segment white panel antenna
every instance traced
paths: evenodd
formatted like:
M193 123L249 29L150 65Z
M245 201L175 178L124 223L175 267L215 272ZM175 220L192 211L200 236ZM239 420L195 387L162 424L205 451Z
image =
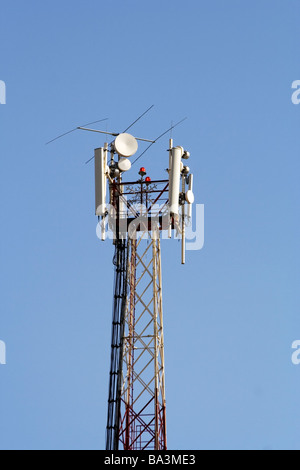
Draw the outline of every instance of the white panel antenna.
M172 154L170 172L169 176L170 180L169 195L169 199L170 211L172 215L179 215L179 203L180 187L180 183L182 167L182 163L181 159L185 150L181 147L176 147L172 149Z
M170 195L172 191L172 187L171 182L172 184L171 177L172 160L173 146L173 140L172 137L169 141L169 167L168 171L169 177L169 195ZM170 222L168 233L168 238L171 239L172 237L172 225Z
M189 189L186 194L186 200L188 204L188 210L187 214L188 218L191 218L192 216L192 204L193 204L195 199L193 191L193 174L190 174L189 177Z
M106 211L106 197L107 177L106 175L107 171L107 151L103 148L99 148L95 150L95 212L97 216L104 216Z

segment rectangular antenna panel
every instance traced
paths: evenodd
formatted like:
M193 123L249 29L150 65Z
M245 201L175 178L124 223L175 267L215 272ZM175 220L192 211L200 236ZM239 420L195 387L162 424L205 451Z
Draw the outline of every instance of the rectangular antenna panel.
M172 155L170 173L169 175L170 179L169 202L171 214L178 215L179 213L179 205L180 183L182 162L181 160L183 153L182 147L176 147L172 149Z
M189 190L192 191L193 191L193 174L190 174L189 177ZM192 204L188 204L188 214L187 214L190 219L192 216Z
M95 149L95 212L97 216L101 216L105 215L106 209L106 195L107 179L106 175L107 159L107 152L103 148Z

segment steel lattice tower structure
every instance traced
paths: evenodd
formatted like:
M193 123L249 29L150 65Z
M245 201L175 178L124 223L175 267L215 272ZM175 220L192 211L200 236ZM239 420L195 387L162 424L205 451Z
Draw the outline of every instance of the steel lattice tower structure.
M184 240L185 228L185 221L190 215L193 198L192 189L193 179L182 160L189 158L189 154L181 147L173 147L172 138L170 141L168 179L153 181L146 175L146 170L142 167L139 173L140 177L137 181L123 182L123 174L132 167L128 159L137 149L136 139L128 134L119 134L110 150L111 160L108 166L108 144L95 151L96 213L101 221L99 226L102 240L106 239L107 227L113 235L115 274L108 409L106 440L106 450L167 450L167 444L163 312L161 251L161 233L167 233L171 237L172 229L176 229L182 239L182 264L185 262ZM109 206L106 202L107 181L109 185ZM189 209L186 213L186 202ZM186 184L190 186L186 192Z
M125 325L123 340L123 369L122 386L120 391L121 405L119 439L125 450L166 449L166 412L165 389L164 354L161 263L159 230L154 230L151 241L145 247L142 238L138 240L129 240L128 249L128 260L127 271L129 300L127 304L124 321Z

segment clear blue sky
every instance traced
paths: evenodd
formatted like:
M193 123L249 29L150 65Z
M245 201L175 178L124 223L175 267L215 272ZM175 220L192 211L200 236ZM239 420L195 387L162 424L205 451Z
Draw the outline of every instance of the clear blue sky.
M299 139L300 107L291 103L291 82L300 79L299 44L299 0L255 0L119 1L0 1L0 78L7 84L7 105L0 105L0 154L1 254L0 337L7 345L7 366L0 366L0 449L103 449L105 435L110 347L113 276L111 243L101 244L95 234L93 166L83 164L104 141L96 134L75 133L46 147L44 142L78 125L108 117L107 129L121 131L150 105L155 104L153 111L134 128L137 135L154 138L170 126L171 122L188 116L188 120L173 132L175 143L191 150L197 203L205 203L205 248L201 251L187 253L187 266L181 265L178 241L163 242L164 315L165 319L168 438L170 449L299 449L300 417L300 366L291 365L292 342L300 338L299 295ZM153 177L160 176L167 163L168 135L141 160Z

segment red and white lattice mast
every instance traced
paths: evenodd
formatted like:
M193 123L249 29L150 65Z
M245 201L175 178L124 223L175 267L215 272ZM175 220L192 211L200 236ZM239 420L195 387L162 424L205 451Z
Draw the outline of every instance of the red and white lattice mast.
M185 264L185 221L191 217L191 209L194 198L192 190L193 178L184 161L190 155L181 147L175 147L170 139L168 178L154 181L147 177L145 167L140 169L137 180L125 180L125 175L131 168L130 158L138 151L138 140L142 140L125 133L117 135L113 143L95 150L96 214L99 218L100 237L104 240L112 237L115 248L114 264L115 268L114 297L107 429L106 436L106 450L167 450L164 344L162 287L161 246L161 234L166 232L166 238L171 238L173 229L182 237L182 263Z

